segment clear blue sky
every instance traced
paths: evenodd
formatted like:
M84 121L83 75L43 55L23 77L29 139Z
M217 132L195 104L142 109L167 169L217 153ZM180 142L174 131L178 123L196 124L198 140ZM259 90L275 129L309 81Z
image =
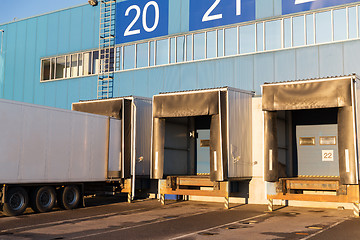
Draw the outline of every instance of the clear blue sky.
M73 6L81 5L88 2L87 0L0 0L0 24L1 24L13 21L14 19L18 20L37 15L42 14L61 9L66 8Z

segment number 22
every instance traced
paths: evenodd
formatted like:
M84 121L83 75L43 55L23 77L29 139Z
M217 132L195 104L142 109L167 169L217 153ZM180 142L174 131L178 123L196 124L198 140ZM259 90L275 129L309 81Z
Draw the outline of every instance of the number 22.
M215 1L212 5L205 13L202 19L202 22L210 21L220 19L223 17L223 14L210 15L218 5L221 1L222 0L215 0ZM241 15L241 0L236 0L236 14L237 16Z

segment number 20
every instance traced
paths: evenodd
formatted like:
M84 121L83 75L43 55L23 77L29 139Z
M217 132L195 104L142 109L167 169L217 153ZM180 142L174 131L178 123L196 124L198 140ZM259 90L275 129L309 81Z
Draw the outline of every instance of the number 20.
M157 27L159 23L159 7L156 1L149 1L145 6L143 10L142 19L142 23L143 27L146 32L150 32L154 31ZM126 29L124 33L124 36L128 36L133 35L140 34L140 29L131 30L131 29L139 19L141 12L141 10L139 6L135 5L130 5L132 6L128 7L125 13L125 16L128 16L131 10L136 10L136 15L132 21ZM154 6L155 12L155 19L154 24L153 26L149 28L146 21L147 15L147 11L150 5Z
M205 13L202 19L202 23L203 22L220 19L224 16L222 14L210 15L218 5L221 1L222 0L215 0L215 1L212 5ZM236 14L237 16L241 15L241 0L236 0Z

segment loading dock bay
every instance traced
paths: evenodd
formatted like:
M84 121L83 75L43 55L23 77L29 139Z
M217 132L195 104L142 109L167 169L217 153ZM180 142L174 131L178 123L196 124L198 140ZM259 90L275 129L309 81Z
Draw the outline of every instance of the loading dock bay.
M267 212L267 205L235 205L229 210L225 210L222 203L188 202L169 201L167 205L160 205L156 199L139 200L132 204L126 203L126 198L122 199L109 197L86 198L87 207L70 211L57 211L41 214L33 214L30 209L24 215L17 217L7 217L0 215L0 239L133 239L328 239L357 239L360 233L358 226L360 220L353 217L350 210L289 207L278 208L275 212Z

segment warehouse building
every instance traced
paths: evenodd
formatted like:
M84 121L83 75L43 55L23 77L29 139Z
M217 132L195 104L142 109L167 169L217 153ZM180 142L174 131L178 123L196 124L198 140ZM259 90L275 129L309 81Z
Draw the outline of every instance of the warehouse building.
M275 82L343 75L360 72L360 66L357 62L356 56L360 49L360 20L359 15L360 1L352 0L174 0L144 0L118 1L104 0L92 5L87 4L1 25L0 26L0 98L61 108L70 109L72 103L85 100L134 95L145 97L151 97L161 92L168 92L222 87L227 86L254 92L256 96L262 96L261 87L265 82ZM263 179L263 129L253 127L253 184L248 193L249 202L266 202L266 185ZM261 99L253 100L253 126L263 126Z

